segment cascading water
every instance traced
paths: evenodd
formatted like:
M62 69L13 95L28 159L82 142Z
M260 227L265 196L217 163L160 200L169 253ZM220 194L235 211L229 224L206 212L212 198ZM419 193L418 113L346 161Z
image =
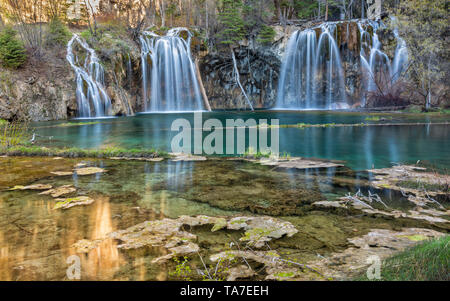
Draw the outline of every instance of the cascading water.
M310 29L303 31L296 31L291 37L288 43L285 56L283 60L278 90L277 108L302 109L330 109L341 106L346 103L345 86L340 53L336 41L336 23L324 23L318 29L321 34L317 37L316 29Z
M111 113L111 101L104 87L104 70L94 50L90 48L88 44L81 38L77 35L74 35L67 45L67 59L76 74L76 79L77 85L76 94L78 106L78 117L84 118L109 116ZM86 51L86 57L82 65L74 54L74 45L76 44L80 46Z
M198 80L196 76L196 68L191 56L190 46L192 34L185 28L175 28L168 31L167 36L160 36L152 32L144 32L140 38L142 49L141 55L142 63L143 85L143 91L145 107L145 111L149 112L188 111L197 111L203 109L203 101ZM187 33L187 40L181 37L181 33Z
M389 75L388 82L395 83L404 70L408 61L408 52L406 43L398 34L396 28L393 32L397 41L397 45L394 57L392 61L389 58L381 49L381 44L377 32L380 28L384 28L384 24L380 21L363 20L357 23L360 33L361 49L360 53L361 63L365 79L365 89L367 92L374 91L377 89L375 81L376 73ZM365 106L365 96L363 96L362 105ZM371 27L372 34L368 31Z
M327 22L316 28L293 32L288 42L282 66L278 89L278 95L276 109L345 109L350 107L347 101L345 82L345 73L342 67L340 48L337 43L337 25L345 22ZM386 53L382 52L382 45L378 37L377 30L385 26L379 21L362 20L356 21L359 32L360 58L363 77L363 91L372 91L376 90L375 76L379 71L389 75L392 82L396 81L405 69L408 59L408 51L405 41L399 37L398 32L394 29L394 35L397 41L397 46L392 63ZM349 41L350 25L351 21L346 23L346 41ZM365 106L365 93L362 93L363 97L360 105Z

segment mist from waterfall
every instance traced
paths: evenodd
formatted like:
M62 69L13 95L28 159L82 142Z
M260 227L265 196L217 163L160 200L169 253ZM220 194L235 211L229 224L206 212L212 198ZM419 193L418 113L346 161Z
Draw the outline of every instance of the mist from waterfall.
M150 112L194 111L203 110L203 100L196 74L196 68L191 55L191 39L192 35L187 28L175 28L168 31L165 36L160 36L152 32L144 32L140 38L141 45L142 75L143 81L142 85L145 111ZM187 37L185 40L181 35L187 33Z
M66 58L75 72L77 86L76 91L76 95L78 107L78 117L85 118L98 117L102 117L111 115L111 101L104 87L104 69L97 56L94 49L90 48L88 44L81 38L75 34L69 42L67 46L67 53ZM79 57L74 54L74 48L76 44L86 51L86 56L83 62L80 62Z
M342 66L341 55L337 40L337 25L343 22L327 22L316 28L293 32L288 42L283 60L279 82L276 109L293 109L297 110L308 109L346 109L351 108L346 95L345 78L345 72ZM380 71L389 75L391 81L395 82L404 71L408 61L408 51L405 41L399 36L398 32L394 30L397 46L392 62L387 54L382 51L382 45L377 34L377 30L385 26L379 21L361 20L356 22L359 32L361 71L363 75L363 91L367 92L376 90L375 75ZM360 105L365 106L365 92ZM349 28L347 23L347 39L349 34Z
M278 90L277 108L292 109L331 109L346 106L346 96L342 65L339 49L336 43L336 23L324 23L319 28L309 29L304 31L297 31L290 37L283 60ZM316 29L321 32L317 34Z

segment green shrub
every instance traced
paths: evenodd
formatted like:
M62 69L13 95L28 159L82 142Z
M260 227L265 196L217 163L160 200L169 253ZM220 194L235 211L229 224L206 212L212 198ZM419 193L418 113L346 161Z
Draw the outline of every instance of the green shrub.
M25 63L27 58L26 51L21 41L16 38L17 32L11 27L6 27L0 34L0 60L3 66L10 68L17 68L21 66Z
M262 44L271 44L276 34L275 30L271 27L266 25L263 25L257 39L258 42Z
M49 46L65 46L68 42L70 39L72 35L68 28L67 27L62 21L57 18L55 18L49 23L48 32L46 38L46 44Z

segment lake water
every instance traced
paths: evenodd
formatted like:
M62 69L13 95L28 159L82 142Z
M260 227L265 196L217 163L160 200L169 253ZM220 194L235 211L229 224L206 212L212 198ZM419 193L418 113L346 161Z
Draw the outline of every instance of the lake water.
M346 165L357 170L388 167L395 163L414 163L420 160L445 168L450 167L450 157L448 153L450 146L450 125L434 124L450 121L449 115L440 115L431 117L427 115L390 114L380 115L381 121L371 121L366 119L372 115L358 113L318 111L288 112L261 111L256 113L246 112L219 112L203 113L203 121L210 118L219 119L224 126L226 119L246 119L266 120L269 125L272 119L278 119L280 125L292 125L300 123L311 124L390 124L381 126L366 126L338 127L332 126L321 128L314 127L304 128L280 128L280 153L287 153L291 156L311 157L346 161ZM190 121L193 127L194 115L189 113L175 113L173 114L142 114L132 117L92 120L93 124L74 126L61 126L68 121L54 122L43 122L33 124L38 135L38 143L43 145L88 148L122 147L127 148L154 148L171 152L171 140L179 132L171 131L172 122L177 119L184 118ZM87 120L74 120L70 123L83 123ZM394 125L406 123L410 125ZM204 132L205 137L209 132Z

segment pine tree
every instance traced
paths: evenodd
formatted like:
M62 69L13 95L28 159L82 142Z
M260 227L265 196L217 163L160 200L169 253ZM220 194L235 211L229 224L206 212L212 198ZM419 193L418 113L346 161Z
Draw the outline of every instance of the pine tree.
M23 65L27 59L26 50L23 45L16 37L16 31L10 27L6 27L0 34L0 60L3 66L10 68L17 68Z
M228 45L232 46L244 38L244 22L241 15L242 4L242 0L223 0L223 6L222 11L219 15L219 19L221 24L222 24L223 28L219 36L222 44Z
M276 34L275 30L271 27L264 24L263 24L259 33L257 41L262 44L271 44Z

